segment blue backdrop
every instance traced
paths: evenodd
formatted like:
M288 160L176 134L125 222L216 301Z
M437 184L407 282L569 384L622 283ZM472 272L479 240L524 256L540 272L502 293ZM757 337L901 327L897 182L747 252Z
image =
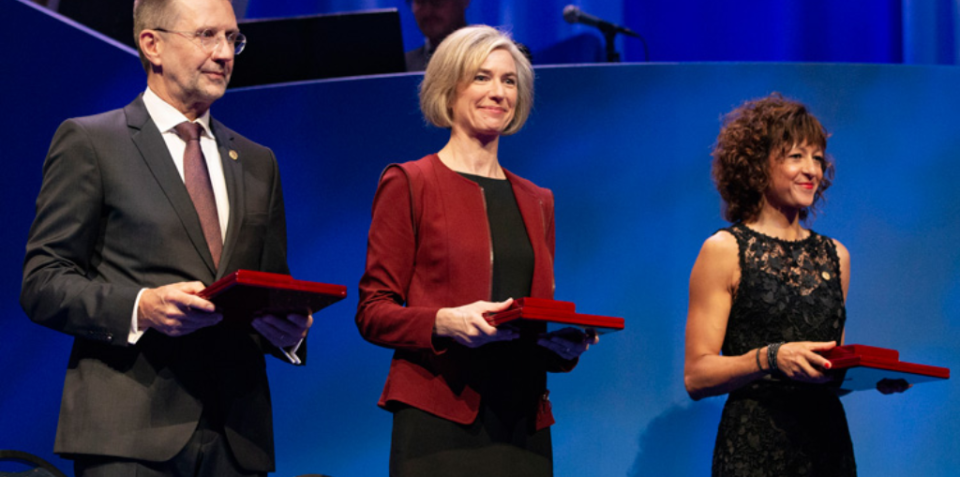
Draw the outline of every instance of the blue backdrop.
M756 61L863 62L935 64L956 64L960 62L959 5L955 0L851 0L842 2L827 0L732 0L728 1L702 0L667 1L663 0L472 0L467 12L467 22L495 25L514 32L515 37L533 50L535 61L591 61L590 56L575 48L565 49L570 56L557 55L553 47L578 35L591 36L594 46L600 47L602 37L593 27L563 23L561 13L565 5L573 4L590 14L630 28L644 36L649 44L651 61ZM423 41L405 0L235 0L240 14L252 18L280 17L379 8L396 8L400 10L406 50L420 46ZM625 61L643 61L645 56L639 40L619 38L616 43Z
M721 226L719 200L709 179L709 152L722 114L745 100L778 91L807 103L833 134L827 151L836 158L838 174L824 211L812 225L816 231L841 239L853 256L847 342L899 348L904 359L957 368L960 332L960 220L960 168L959 69L943 66L758 63L719 63L560 67L538 67L536 101L528 126L500 146L504 166L555 191L557 206L557 298L574 301L585 311L626 317L628 330L603 338L573 373L549 377L558 424L553 428L557 476L706 475L723 397L691 403L682 386L683 342L688 274L703 240ZM425 126L416 107L417 74L307 82L232 91L213 107L214 114L227 124L277 151L288 205L291 269L300 278L349 285L351 297L318 315L305 369L270 361L276 417L278 476L320 472L340 477L386 474L391 415L376 408L391 353L362 341L352 323L372 201L379 173L388 163L415 159L444 145L446 132ZM17 304L22 256L45 152L56 126L65 118L123 106L146 86L135 54L19 1L0 0L0 43L17 47L0 49L2 116L0 155L8 165L0 191L5 211L0 264L0 317L7 331L0 345L0 447L36 452L67 469L51 452L70 338L30 323ZM953 476L960 465L960 391L952 381L921 385L903 395L886 397L872 391L844 397L861 475Z

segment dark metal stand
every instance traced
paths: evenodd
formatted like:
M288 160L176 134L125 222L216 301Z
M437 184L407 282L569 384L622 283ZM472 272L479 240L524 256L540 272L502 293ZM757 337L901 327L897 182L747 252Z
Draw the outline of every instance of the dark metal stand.
M614 25L607 24L598 26L604 36L606 45L606 54L608 63L616 63L620 62L620 54L616 51L615 40L618 33L620 33L637 38L641 41L644 49L644 60L649 62L649 52L647 44L644 38L639 34L630 30L620 29Z
M607 61L609 63L616 63L620 62L620 55L616 50L615 41L618 31L614 28L606 27L608 28L600 28L605 37Z

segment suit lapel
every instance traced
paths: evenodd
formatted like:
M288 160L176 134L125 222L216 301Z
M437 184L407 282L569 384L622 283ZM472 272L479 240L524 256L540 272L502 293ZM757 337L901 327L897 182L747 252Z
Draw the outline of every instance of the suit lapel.
M213 276L216 272L211 255L205 240L198 215L184 183L178 172L160 132L148 114L140 96L124 109L131 138L155 178L161 187L179 218L196 250Z
M232 132L218 121L211 119L211 127L217 142L219 152L230 204L230 215L224 245L220 262L221 266L217 278L223 277L223 271L230 269L228 266L230 257L237 243L245 211L244 205L243 169L242 165L243 159L234 145Z

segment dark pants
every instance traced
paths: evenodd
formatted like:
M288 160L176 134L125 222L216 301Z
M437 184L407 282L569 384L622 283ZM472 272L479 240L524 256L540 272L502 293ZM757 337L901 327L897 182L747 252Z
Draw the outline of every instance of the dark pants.
M250 472L240 468L235 459L222 430L208 424L206 419L201 419L200 425L184 448L168 462L151 462L114 457L81 455L74 458L74 469L76 477L198 477L204 476L221 477L244 477L265 476L266 473Z

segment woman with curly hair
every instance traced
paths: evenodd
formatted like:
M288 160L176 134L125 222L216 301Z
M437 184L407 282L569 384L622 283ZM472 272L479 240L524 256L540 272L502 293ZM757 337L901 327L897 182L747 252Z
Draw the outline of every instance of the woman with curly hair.
M855 476L856 468L847 421L835 387L829 386L829 363L821 354L844 342L845 300L849 282L850 256L841 242L818 234L802 225L815 209L832 181L834 166L825 153L828 133L804 105L775 94L745 103L725 117L713 154L713 177L724 204L724 217L734 225L719 231L705 241L691 273L686 342L684 383L693 400L729 393L721 418L713 459L713 476Z

